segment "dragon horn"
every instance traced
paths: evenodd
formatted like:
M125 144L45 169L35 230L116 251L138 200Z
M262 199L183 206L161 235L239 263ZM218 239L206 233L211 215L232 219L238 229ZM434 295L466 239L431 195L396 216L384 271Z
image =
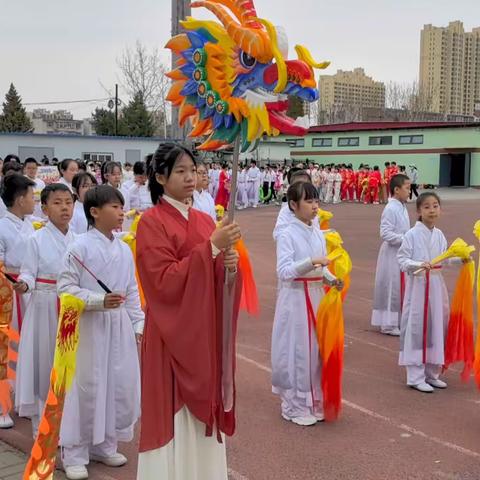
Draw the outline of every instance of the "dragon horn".
M215 3L221 4L229 9L237 18L241 25L256 29L260 29L263 27L256 21L257 14L252 0L215 0Z
M192 8L204 7L212 12L222 23L228 34L241 49L258 60L264 62L270 61L273 57L268 36L264 30L245 27L236 22L226 10L221 6L207 0L202 1L196 1L191 4Z

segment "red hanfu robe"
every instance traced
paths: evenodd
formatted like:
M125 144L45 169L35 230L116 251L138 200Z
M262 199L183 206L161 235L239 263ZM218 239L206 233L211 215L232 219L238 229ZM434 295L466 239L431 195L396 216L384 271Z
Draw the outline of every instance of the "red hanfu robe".
M242 282L238 275L228 288L224 286L225 272L222 253L213 259L210 237L216 226L208 215L194 209L188 211L188 221L179 210L163 199L158 204L143 214L137 230L137 265L146 300L146 317L141 359L142 373L142 404L140 453L166 446L174 437L174 416L185 406L205 427L206 436L216 434L220 440L220 431L231 436L235 429L235 389L234 384L236 327ZM232 315L223 315L225 289L228 293Z

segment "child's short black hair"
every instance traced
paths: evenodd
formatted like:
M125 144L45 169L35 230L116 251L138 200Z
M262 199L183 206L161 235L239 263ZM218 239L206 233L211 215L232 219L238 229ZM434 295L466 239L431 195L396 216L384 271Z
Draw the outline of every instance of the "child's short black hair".
M393 196L395 192L395 188L401 188L404 184L405 183L410 180L408 176L403 174L396 174L391 178L390 183L390 194Z
M109 185L97 185L86 192L84 200L84 210L89 227L93 227L95 224L95 220L91 214L90 209L94 207L100 208L109 203L120 203L123 207L125 203L123 196L119 190Z
M64 184L58 183L54 183L46 186L42 191L40 197L41 203L42 205L46 205L48 201L48 199L52 193L60 191L65 191L69 193L72 197L73 201L74 197L69 187Z
M296 182L291 185L288 189L287 194L287 200L290 211L294 211L291 207L290 202L293 201L298 204L302 199L304 200L319 199L319 194L317 188L313 186L312 182Z
M35 187L35 182L34 182L25 176L18 173L14 173L8 175L4 177L1 188L0 189L1 193L1 197L6 207L9 208L13 207L16 199L19 197L23 196L27 193L29 188Z
M145 162L141 161L136 161L133 167L133 174L136 175L145 175L146 173L146 166Z
M39 164L35 158L31 157L30 157L26 159L25 158L24 165L25 166L30 163L33 163L37 165L38 166Z

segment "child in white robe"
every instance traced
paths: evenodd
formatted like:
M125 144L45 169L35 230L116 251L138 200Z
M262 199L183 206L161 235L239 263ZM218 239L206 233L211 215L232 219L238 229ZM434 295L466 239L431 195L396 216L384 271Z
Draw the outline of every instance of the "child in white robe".
M390 184L391 196L387 205L383 211L380 224L380 236L383 242L380 248L377 263L372 316L371 321L372 326L380 327L381 333L394 336L400 336L400 324L402 296L404 283L404 273L401 273L397 257L398 250L404 238L405 234L410 228L410 219L406 206L410 193L410 181L407 176L401 174L393 176Z
M88 224L83 205L86 192L91 188L97 184L96 178L90 173L84 172L76 174L72 181L72 186L76 199L72 218L70 224L70 228L74 234L79 234L86 233L88 229Z
M28 239L18 280L24 292L30 292L31 296L24 317L20 342L17 368L15 405L19 416L31 417L33 437L36 438L39 423L47 397L50 383L50 376L55 348L58 318L58 300L56 288L56 282L62 259L68 246L74 239L74 234L68 229L73 211L73 195L66 185L60 183L49 185L42 191L41 198L43 212L49 220L46 226L37 231Z
M312 221L318 214L318 191L310 182L298 182L289 187L287 194L288 203L296 217L277 239L277 262L278 292L272 336L271 360L272 364L272 391L281 397L281 414L284 419L299 425L308 426L324 419L322 405L321 372L318 345L315 332L314 318L323 294L323 282L341 287L341 283L325 268L330 263L326 256L326 246L323 233L313 225Z
M14 278L18 278L27 240L34 233L34 229L30 221L26 217L33 214L35 204L34 191L35 183L31 180L18 173L8 173L3 180L1 197L7 209L5 216L0 219L0 261L4 266L5 271ZM23 317L30 295L22 295L23 287L20 283L14 284L13 305L13 313L11 323L13 329L20 333L21 326ZM15 424L7 412L2 412L0 408L0 428L10 428ZM10 341L10 348L17 349L16 343Z
M431 266L430 261L447 250L447 242L443 234L435 225L440 213L440 199L434 192L426 192L417 197L417 208L419 219L414 227L407 232L398 253L398 260L402 271L407 273L406 289L401 322L399 365L407 367L407 385L422 392L428 393L433 392L434 388L446 388L447 384L439 378L444 362L444 351L445 337L449 316L449 304L448 293L440 269ZM429 284L427 319L425 317L426 291L427 280ZM451 263L457 263L460 259L452 259ZM426 338L424 338L425 321L426 323Z
M68 249L58 280L58 294L68 293L86 301L86 308L82 315L75 376L72 387L66 398L60 436L63 463L68 479L77 480L88 478L87 466L90 460L98 461L110 466L123 466L128 459L117 451L118 441L132 441L134 426L140 414L140 380L136 336L138 342L143 331L144 315L141 309L132 254L128 246L111 233L123 223L123 198L118 190L106 185L94 187L86 193L84 205L90 228L86 234L80 236ZM112 293L106 293L96 279L102 281Z

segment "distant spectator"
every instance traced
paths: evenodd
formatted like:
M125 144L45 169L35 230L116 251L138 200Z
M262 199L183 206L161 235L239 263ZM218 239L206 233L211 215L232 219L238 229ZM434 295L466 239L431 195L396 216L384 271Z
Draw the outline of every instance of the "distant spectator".
M8 174L9 175L15 173L22 173L23 168L21 164L19 162L15 161L6 161L3 163L2 170L2 177L4 177Z
M418 191L418 171L415 165L411 164L413 165L409 165L409 168L408 175L411 181L410 200L412 200L414 193L416 198L419 196Z

